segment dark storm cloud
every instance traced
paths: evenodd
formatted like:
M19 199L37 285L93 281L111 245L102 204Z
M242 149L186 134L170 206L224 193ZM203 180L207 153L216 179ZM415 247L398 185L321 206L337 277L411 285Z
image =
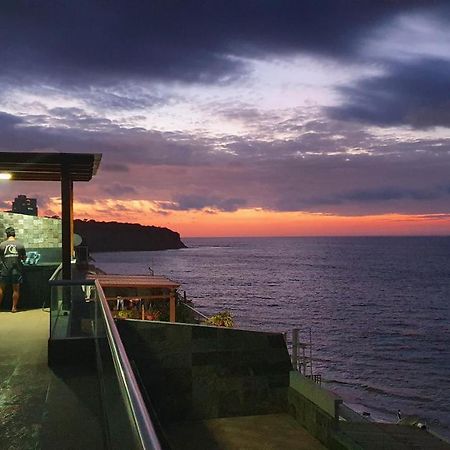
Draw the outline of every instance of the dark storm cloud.
M270 195L265 195L274 210L291 211L304 211L351 215L398 213L416 214L421 213L440 213L449 211L450 197L448 186L448 174L450 170L450 156L444 152L435 158L418 154L414 152L401 152L395 155L372 156L368 155L359 155L348 158L341 156L327 157L315 156L306 161L291 161L290 166L275 168L270 182L277 187ZM280 175L275 179L275 170Z
M6 130L24 122L23 119L17 116L13 115L0 111L0 131Z
M419 215L416 217L412 219L402 219L405 220L409 220L414 221L414 219L430 220L435 221L446 220L450 219L450 214L432 214L428 215Z
M137 191L134 187L117 183L113 183L113 184L108 186L104 188L104 192L116 198L135 196L137 195Z
M107 163L102 163L102 171L107 172L117 172L119 173L124 172L128 172L129 170L128 166L124 164L111 163L105 162Z
M341 87L340 91L345 98L343 106L328 108L330 118L355 121L381 126L409 125L414 128L425 128L437 126L450 127L450 62L436 59L423 59L407 63L391 63L385 75L364 79L350 86Z
M373 190L362 190L349 193L340 196L337 198L346 201L371 202L380 202L403 199L424 200L430 200L442 197L445 194L449 194L439 188L421 190L413 189L405 189L393 187L382 187L384 188Z
M391 186L392 187L385 187L369 190L359 190L337 194L329 197L317 198L313 197L305 201L305 204L316 205L336 205L355 202L360 203L365 203L388 202L394 200L405 200L407 199L421 201L426 201L433 200L449 196L449 187L436 186L432 188L426 188L421 190L417 189L408 189Z
M241 198L222 198L211 196L189 195L182 195L174 199L177 204L178 205L170 208L176 210L196 210L209 209L215 211L233 212L246 205L246 200Z
M95 204L96 201L95 198L91 198L83 196L81 196L77 198L78 201L84 204Z
M238 75L243 70L242 63L235 56L281 55L303 52L347 59L358 54L362 36L399 13L410 12L419 8L437 8L447 2L441 1L427 2L423 0L389 1L307 0L262 1L220 0L208 2L202 0L180 1L94 1L90 0L70 1L28 1L4 0L1 5L0 24L0 49L1 71L4 79L17 84L36 77L64 85L97 84L106 86L127 79L154 79L208 82L221 80ZM123 99L110 99L121 103Z

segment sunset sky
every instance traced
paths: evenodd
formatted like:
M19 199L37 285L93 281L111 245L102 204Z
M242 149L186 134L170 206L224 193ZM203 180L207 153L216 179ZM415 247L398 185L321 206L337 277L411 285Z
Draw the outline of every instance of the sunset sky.
M166 226L187 236L318 235L450 235L450 2L444 1L354 0L209 0L48 1L2 0L0 7L0 151L91 152L104 154L98 175L91 182L75 184L75 217ZM0 182L0 209L6 210L17 193L37 198L41 216L59 214L59 184Z

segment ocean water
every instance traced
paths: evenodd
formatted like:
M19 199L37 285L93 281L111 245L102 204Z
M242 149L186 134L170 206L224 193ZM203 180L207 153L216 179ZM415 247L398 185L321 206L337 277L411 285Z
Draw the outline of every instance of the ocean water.
M205 238L185 239L188 249L151 252L94 253L97 266L109 273L139 274L148 273L148 268L179 282L200 311L208 315L227 309L233 314L236 326L248 329L287 332L299 327L302 340L308 340L311 329L314 372L321 374L326 387L336 392L358 411L368 411L376 420L395 421L397 408L405 415L417 415L433 429L450 438L450 237L360 237L356 238Z

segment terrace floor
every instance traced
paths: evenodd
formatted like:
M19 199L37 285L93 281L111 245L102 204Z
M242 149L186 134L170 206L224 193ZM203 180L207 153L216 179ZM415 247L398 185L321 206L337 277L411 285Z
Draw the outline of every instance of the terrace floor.
M285 450L325 450L326 448L303 428L288 414L271 414L264 415L213 419L195 422L186 422L174 425L167 429L167 439L174 450L196 450L200 448L204 450Z
M68 449L94 449L103 448L103 435L101 429L101 415L97 377L93 370L88 368L71 367L60 370L53 370L47 366L47 345L49 330L49 313L40 309L14 313L0 310L0 448L7 450Z

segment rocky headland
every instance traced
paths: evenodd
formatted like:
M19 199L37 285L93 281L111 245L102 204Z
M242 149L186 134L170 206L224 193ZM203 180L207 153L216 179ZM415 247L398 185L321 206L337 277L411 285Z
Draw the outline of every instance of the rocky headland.
M91 220L74 220L74 232L82 237L83 240L82 245L88 246L90 252L125 251L149 251L186 248L186 245L182 242L178 233L167 228L152 226L145 226L135 223L103 222Z

